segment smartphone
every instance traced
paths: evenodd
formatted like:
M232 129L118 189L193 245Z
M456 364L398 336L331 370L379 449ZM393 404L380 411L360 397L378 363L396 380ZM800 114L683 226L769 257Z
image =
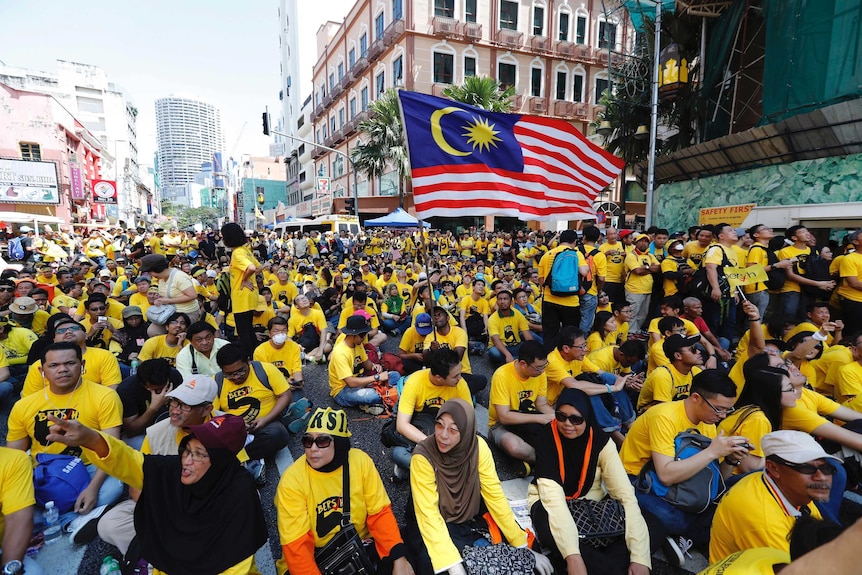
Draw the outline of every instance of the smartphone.
M98 316L98 322L107 322L108 318L105 316Z

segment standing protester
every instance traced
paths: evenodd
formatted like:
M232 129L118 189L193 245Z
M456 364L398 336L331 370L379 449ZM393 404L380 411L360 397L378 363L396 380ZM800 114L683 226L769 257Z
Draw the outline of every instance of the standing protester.
M253 327L253 316L258 300L258 290L255 284L255 275L261 266L259 261L253 255L244 231L239 224L230 222L221 227L221 234L225 245L233 250L231 254L230 265L231 298L232 312L236 327L237 336L243 351L247 358L251 358L257 341Z
M547 350L553 349L556 344L556 339L562 327L570 325L579 326L581 317L579 302L579 295L575 294L562 296L554 295L546 284L551 275L555 258L565 250L574 250L577 255L577 273L582 278L588 274L589 270L584 257L576 249L577 233L573 230L564 230L559 236L559 246L547 252L541 259L538 266L539 282L543 287L542 314L542 321L544 344Z

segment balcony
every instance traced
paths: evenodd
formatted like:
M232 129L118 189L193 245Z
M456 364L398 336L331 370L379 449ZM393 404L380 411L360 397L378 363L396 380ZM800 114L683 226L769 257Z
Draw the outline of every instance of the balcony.
M459 20L453 18L440 16L435 16L432 20L432 35L445 37L460 36Z
M341 82L337 82L334 86L331 91L331 99L334 100L343 92L344 88Z
M545 99L540 97L532 97L530 100L529 109L531 113L543 113L547 112L547 103Z
M328 93L324 98L322 102L321 103L322 108L325 109L332 103L333 97L331 93Z
M345 132L343 128L334 131L331 137L331 144L326 145L334 146L338 144L343 140L345 136Z
M314 109L311 115L311 120L313 121L321 115L323 114L324 109L324 105L320 102Z
M450 83L434 83L432 86L432 95L439 97L446 97L443 91L447 88L452 86Z
M476 41L480 41L482 37L482 25L478 23L472 22L465 22L463 25L463 36L470 40Z
M556 52L560 57L569 59L573 58L575 54L575 50L576 46L572 43L567 41L558 41L556 44Z
M312 147L311 156L312 160L316 160L326 154L326 150L318 146L314 146ZM325 142L324 145L326 145Z
M368 110L363 110L358 113L353 120L356 124L358 130L359 124L368 119L370 114Z
M511 100L512 102L512 107L511 112L519 112L523 105L524 97L519 94L513 96Z
M535 51L546 53L551 53L551 42L550 38L543 36L532 36L530 39L530 47Z
M368 57L360 57L356 62L353 68L353 75L358 78L361 73L365 71L369 64Z
M562 100L556 100L554 103L554 115L562 117L568 117L573 115L574 103Z
M595 60L592 48L588 45L581 44L575 47L575 58L582 61L586 62L591 63Z
M517 30L501 29L497 31L497 37L496 39L497 43L509 48L520 49L523 43L523 33L517 31Z
M373 60L377 58L383 51L384 47L382 39L378 39L371 44L368 50L368 59Z
M342 78L339 84L340 84L341 89L343 89L347 88L350 83L351 83L353 79L353 75L351 71L348 71Z
M383 36L383 42L387 47L395 43L403 34L405 30L405 23L403 19L399 19L392 22L386 29Z

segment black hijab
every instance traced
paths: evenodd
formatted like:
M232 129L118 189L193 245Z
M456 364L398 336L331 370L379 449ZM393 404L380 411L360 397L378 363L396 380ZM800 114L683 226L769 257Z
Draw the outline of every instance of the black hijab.
M144 474L143 489L135 510L135 526L142 556L147 558L155 568L173 575L211 575L222 572L254 554L258 548L266 542L268 535L260 500L252 476L240 466L235 454L226 449L206 448L212 466L197 483L184 486L180 481L182 464L180 456L145 456L143 470ZM179 453L183 452L193 435L188 435L180 442Z
M566 439L557 429L558 422L555 420L542 428L536 442L536 464L534 480L544 478L559 482L563 487L566 497L571 498L582 497L588 493L594 482L599 454L609 440L609 436L596 422L589 397L581 390L565 388L561 393L555 406L570 405L576 408L586 421L584 433L573 439ZM561 477L561 468L559 454L557 447L557 437L561 446L563 458L562 462L565 478Z

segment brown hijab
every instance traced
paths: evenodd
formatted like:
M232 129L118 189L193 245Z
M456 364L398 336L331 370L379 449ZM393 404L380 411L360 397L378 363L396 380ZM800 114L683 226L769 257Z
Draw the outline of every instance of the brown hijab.
M435 471L439 501L438 502L440 513L446 523L464 523L475 517L480 511L481 498L478 465L478 443L474 409L469 403L456 397L445 402L438 412L437 419L444 414L448 414L452 417L460 432L460 442L446 453L440 453L434 434L428 437L416 446L413 453L427 457Z

